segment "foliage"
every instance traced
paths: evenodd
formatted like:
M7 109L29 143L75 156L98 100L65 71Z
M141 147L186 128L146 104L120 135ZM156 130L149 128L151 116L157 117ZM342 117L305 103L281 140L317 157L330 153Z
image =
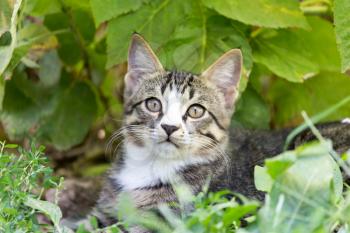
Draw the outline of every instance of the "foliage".
M349 95L350 81L344 73L349 69L349 56L348 15L349 3L345 0L329 0L305 0L301 1L287 0L233 0L198 1L148 0L127 1L115 0L86 0L82 1L68 0L0 0L0 110L0 118L9 139L20 139L33 136L43 143L53 145L58 149L68 149L82 142L91 129L103 125L109 134L117 127L110 119L119 118L121 113L121 98L117 99L112 93L115 86L120 84L125 70L123 65L126 59L128 43L133 32L139 32L149 41L167 68L175 68L199 73L222 54L232 48L240 48L244 56L244 71L241 89L242 94L233 121L237 124L253 128L264 128L294 125L302 121L298 113L303 109L313 114ZM350 106L345 106L327 120L336 120L350 114ZM333 28L333 12L335 27Z
M255 167L255 177L256 187L266 193L264 203L248 199L243 196L225 191L214 193L208 193L206 188L196 196L192 195L189 187L182 185L174 186L180 203L171 207L164 205L159 206L159 213L147 212L135 209L128 195L121 195L118 208L119 223L103 229L98 229L96 219L92 218L90 222L93 229L88 230L82 226L75 232L79 233L108 232L121 232L119 226L128 229L136 224L161 233L174 232L188 233L211 232L223 233L230 232L247 233L270 232L308 232L319 233L334 232L337 228L341 232L349 232L350 216L350 191L344 183L338 163L349 168L343 161L349 161L350 154L343 155L344 160L334 159L338 158L332 147L332 142L323 138L316 133L320 141L315 141L301 146L292 151L287 151L275 157L266 160L264 167ZM0 187L8 192L0 192L1 207L0 211L1 231L8 232L39 232L44 229L53 229L57 232L73 232L59 224L62 216L60 210L55 203L38 200L38 196L31 193L39 188L38 181L44 181L44 187L57 187L57 183L52 180L50 169L45 166L45 160L42 156L42 148L37 149L33 147L27 151L19 148L20 155L13 159L13 154L7 151L14 146L2 144L1 157L1 170ZM35 217L37 213L43 213L51 219L53 226L39 224ZM180 216L174 212L174 207L179 210Z
M334 11L335 29L337 37L339 49L342 60L342 71L345 71L349 69L350 65L350 54L349 50L350 44L349 40L350 38L349 31L349 27L348 26L350 22L350 18L348 17L347 12L349 12L350 8L350 2L345 0L335 0L334 3Z
M52 169L47 166L47 160L43 155L44 147L36 148L33 145L28 151L18 147L17 152L16 154L13 150L18 146L11 144L6 144L2 142L0 144L0 206L0 232L41 232L41 228L39 227L35 212L33 209L28 206L29 202L37 202L35 198L40 197L44 190L48 188L57 187L57 180L51 176ZM45 204L46 202L41 201Z

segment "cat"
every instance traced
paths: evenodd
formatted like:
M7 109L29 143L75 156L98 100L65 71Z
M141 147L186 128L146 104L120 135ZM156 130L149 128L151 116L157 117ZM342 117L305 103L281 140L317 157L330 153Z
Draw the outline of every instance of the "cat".
M118 159L110 170L96 205L92 213L98 220L101 226L107 226L117 222L117 211L118 199L121 193L126 193L134 202L137 208L147 210L155 208L162 203L176 202L177 198L172 185L182 181L189 186L194 194L199 193L210 178L209 191L215 191L225 189L229 189L252 198L263 199L264 194L256 189L254 185L253 172L254 166L263 162L265 158L278 154L283 150L282 145L291 129L286 129L274 132L266 131L254 131L240 128L230 129L230 124L237 99L242 67L242 55L239 49L232 49L223 55L200 75L185 72L165 70L147 42L138 34L133 34L128 56L128 69L125 78L124 105L124 115L123 126L117 135L124 138L121 153ZM337 148L344 151L349 146L350 138L350 125L336 123L322 125L319 130L338 142ZM292 144L291 148L312 139L312 133L305 131ZM148 232L136 226L130 232Z
M229 128L232 115L234 111L234 104L238 96L238 88L241 75L242 57L240 50L234 49L227 52L205 71L200 75L177 71L166 71L146 41L139 34L133 34L128 56L128 69L125 79L124 104L124 120L121 132L124 138L120 159L110 171L108 178L93 213L102 224L106 226L116 222L116 202L120 193L125 192L131 197L137 208L146 210L154 208L161 203L173 202L177 200L172 185L179 180L189 185L193 193L198 193L206 183L209 177L213 182L227 170L228 159L225 152L229 139Z

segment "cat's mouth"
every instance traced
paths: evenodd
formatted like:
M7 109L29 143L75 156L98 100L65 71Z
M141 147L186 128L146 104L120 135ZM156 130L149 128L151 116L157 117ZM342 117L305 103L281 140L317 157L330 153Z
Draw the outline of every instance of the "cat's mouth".
M166 140L159 142L159 144L164 144L162 143L171 144L173 145L177 148L179 148L179 145L178 145L174 142L168 137Z

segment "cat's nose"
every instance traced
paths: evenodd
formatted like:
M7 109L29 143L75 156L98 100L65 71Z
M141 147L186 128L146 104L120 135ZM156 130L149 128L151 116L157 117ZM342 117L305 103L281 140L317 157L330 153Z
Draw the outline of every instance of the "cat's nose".
M169 136L174 132L180 128L178 127L173 125L161 124L161 126L167 134Z

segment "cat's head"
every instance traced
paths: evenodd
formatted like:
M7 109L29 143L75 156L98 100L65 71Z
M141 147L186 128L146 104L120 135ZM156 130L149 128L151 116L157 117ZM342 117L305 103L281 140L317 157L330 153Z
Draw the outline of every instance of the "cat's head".
M184 156L211 156L219 153L226 145L228 137L228 130L234 109L234 104L238 95L238 87L241 73L242 57L240 50L236 49L230 50L221 57L205 71L199 75L186 72L170 71L165 70L150 47L141 36L134 33L129 51L128 64L128 71L125 77L125 90L124 94L125 104L125 112L124 121L126 141L137 146L146 148L156 156L164 158L184 158Z

